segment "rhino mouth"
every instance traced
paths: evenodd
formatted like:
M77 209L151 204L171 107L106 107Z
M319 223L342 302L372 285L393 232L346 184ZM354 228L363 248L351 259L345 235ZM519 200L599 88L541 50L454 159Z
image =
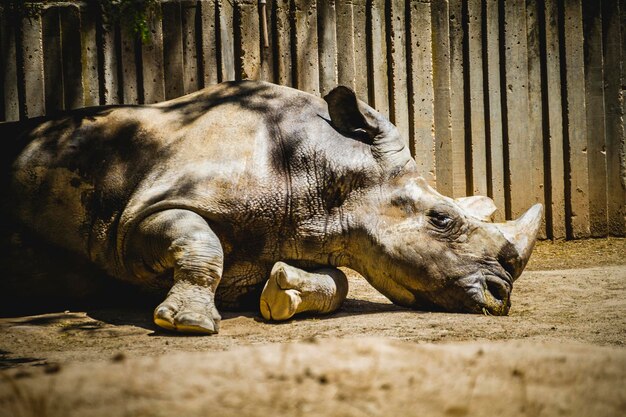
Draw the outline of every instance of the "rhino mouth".
M485 287L483 293L483 304L481 307L482 312L486 314L501 315L507 315L511 305L510 297L511 291L511 284L507 281L495 275L485 275L484 277Z
M414 309L429 311L443 311L459 313L468 313L501 316L507 315L511 306L510 296L512 288L511 280L506 277L501 277L492 273L478 272L457 280L455 284L441 289L435 292L420 293L414 293L415 299Z

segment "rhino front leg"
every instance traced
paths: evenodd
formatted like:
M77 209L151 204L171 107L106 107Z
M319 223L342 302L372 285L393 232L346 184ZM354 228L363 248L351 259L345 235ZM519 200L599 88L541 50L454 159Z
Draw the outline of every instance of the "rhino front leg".
M145 278L152 279L166 271L173 269L173 277L174 283L165 300L154 310L154 322L161 327L182 332L214 334L218 332L220 316L215 306L214 295L222 275L223 265L223 250L218 238L203 218L194 212L183 210L168 210L151 215L141 222L132 237L129 246L131 258L133 262L135 275L141 279L143 274Z
M323 314L334 312L339 308L347 296L348 288L347 278L343 272L335 268L326 268L308 272L278 261L271 270L270 277L263 290L260 300L260 310L264 318L268 320L288 320L296 314L305 312Z

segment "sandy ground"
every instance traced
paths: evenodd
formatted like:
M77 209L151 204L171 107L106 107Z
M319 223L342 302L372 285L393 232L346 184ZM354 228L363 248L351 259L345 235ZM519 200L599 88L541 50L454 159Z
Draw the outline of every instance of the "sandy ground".
M411 311L393 305L353 272L349 276L351 288L348 299L340 311L325 317L302 317L279 325L263 321L257 312L223 314L220 335L207 337L180 336L160 331L152 324L150 306L102 308L86 311L53 312L36 316L0 318L0 416L52 416L285 415L367 416L372 415L421 415L438 416L495 415L550 416L555 415L626 415L626 239L604 239L581 242L539 243L526 271L514 285L511 313L506 317L498 317Z

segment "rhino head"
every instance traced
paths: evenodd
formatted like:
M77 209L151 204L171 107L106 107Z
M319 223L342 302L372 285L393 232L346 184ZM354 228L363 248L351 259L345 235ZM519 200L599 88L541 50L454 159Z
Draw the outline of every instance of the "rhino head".
M366 211L361 213L362 246L372 246L360 253L376 254L364 258L354 253L356 266L377 289L397 304L416 307L438 307L450 311L481 313L486 312L495 315L506 315L510 307L510 298L513 281L519 277L527 262L533 249L542 214L542 205L536 204L517 220L504 223L493 223L484 220L481 212L472 210L462 203L443 196L430 187L423 179L413 174L405 174L391 182L388 189L381 192L384 197L372 195L372 201L363 207Z
M339 87L325 97L333 125L342 133L368 142L378 162L382 180L358 196L353 205L352 216L351 242L348 246L346 265L358 271L378 290L396 304L417 308L442 309L448 311L507 315L511 304L510 298L513 283L521 274L531 255L541 222L543 207L537 203L517 220L493 224L491 217L496 208L491 198L475 196L455 200L437 193L419 174L416 165L395 126L369 106L354 97L354 93L344 87Z

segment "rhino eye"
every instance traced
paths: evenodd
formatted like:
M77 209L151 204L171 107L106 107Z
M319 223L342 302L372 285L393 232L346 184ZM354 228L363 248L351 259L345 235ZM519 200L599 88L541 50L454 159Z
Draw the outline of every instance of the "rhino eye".
M429 221L432 225L441 230L445 230L452 224L453 220L448 214L441 212L432 210L428 212Z

